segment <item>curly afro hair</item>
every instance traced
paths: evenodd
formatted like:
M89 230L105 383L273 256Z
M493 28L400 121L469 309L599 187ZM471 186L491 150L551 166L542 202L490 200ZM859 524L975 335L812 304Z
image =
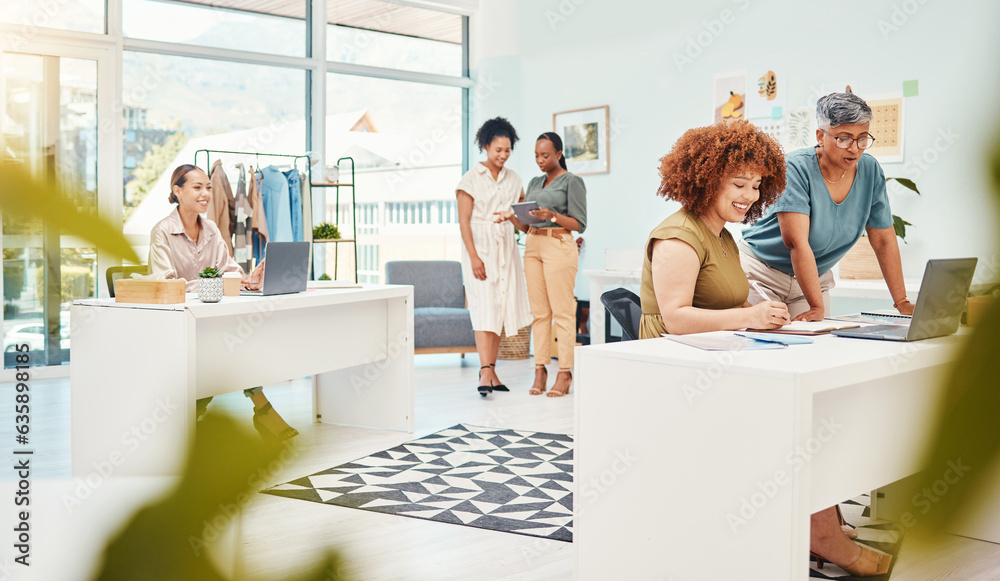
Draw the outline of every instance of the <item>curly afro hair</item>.
M667 155L660 159L659 170L661 181L657 194L679 202L689 211L702 217L713 203L724 179L746 169L762 175L758 199L746 212L744 223L753 223L762 216L765 209L776 201L786 186L786 164L781 146L771 137L747 121L741 120L692 129L685 132Z
M485 122L479 129L476 134L476 141L480 151L485 151L493 140L499 137L507 137L510 141L512 151L515 144L519 139L515 130L511 123L506 118L500 117L496 117Z

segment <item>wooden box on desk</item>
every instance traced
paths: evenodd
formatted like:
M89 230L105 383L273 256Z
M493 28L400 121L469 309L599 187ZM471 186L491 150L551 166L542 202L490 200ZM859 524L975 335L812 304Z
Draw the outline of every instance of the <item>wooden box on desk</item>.
M119 279L114 282L115 294L115 302L124 303L159 304L176 304L185 302L185 295L186 283L183 279L160 280L126 279Z

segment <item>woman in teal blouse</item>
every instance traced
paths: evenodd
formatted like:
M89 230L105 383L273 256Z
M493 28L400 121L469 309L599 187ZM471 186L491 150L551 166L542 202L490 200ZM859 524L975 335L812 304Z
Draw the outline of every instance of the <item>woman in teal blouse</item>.
M573 357L576 340L576 310L574 294L575 279L578 268L578 250L573 231L582 232L586 229L586 188L582 179L568 171L562 150L563 146L560 136L553 132L541 134L536 142L535 159L543 175L533 178L528 185L524 200L537 202L540 208L531 214L544 221L528 227L521 225L512 214L506 213L497 219L511 219L517 228L528 233L524 257L524 269L531 309L536 371L535 381L529 393L536 396L547 390L547 366L551 359L551 335L554 322L558 344L559 372L548 397L558 397L568 393L572 380Z
M787 304L793 320L817 321L829 312L829 289L834 286L832 268L866 231L896 307L903 314L912 314L913 306L906 298L899 252L886 192L884 173L875 158L863 152L876 141L869 133L872 112L864 100L850 92L829 94L817 102L817 146L792 152L787 157L786 189L767 215L743 232L744 241L740 245L743 267L750 279L758 281L774 298ZM766 299L751 292L750 303L756 303Z

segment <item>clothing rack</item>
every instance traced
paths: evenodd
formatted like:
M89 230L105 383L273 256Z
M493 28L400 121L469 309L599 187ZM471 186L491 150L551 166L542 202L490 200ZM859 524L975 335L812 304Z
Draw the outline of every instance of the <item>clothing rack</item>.
M212 159L212 154L230 155L255 158L256 169L261 170L259 157L291 159L292 169L298 169L300 159L305 161L303 172L308 182L312 183L312 167L310 163L311 157L306 154L291 154L269 153L205 149L195 151L194 160L194 165L200 167L198 161L201 154L205 155L205 165L203 169L207 175L211 171ZM310 242L310 251L309 256L310 274L313 270L312 233L313 224L303 224L303 239ZM303 196L302 203L304 209L306 204L312 204L311 190L308 201Z

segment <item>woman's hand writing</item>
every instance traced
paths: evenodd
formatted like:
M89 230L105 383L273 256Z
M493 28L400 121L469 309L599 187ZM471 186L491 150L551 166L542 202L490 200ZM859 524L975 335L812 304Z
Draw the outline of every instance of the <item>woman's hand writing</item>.
M789 314L786 305L780 302L772 301L764 301L748 309L748 322L747 327L754 329L777 329L789 323Z

